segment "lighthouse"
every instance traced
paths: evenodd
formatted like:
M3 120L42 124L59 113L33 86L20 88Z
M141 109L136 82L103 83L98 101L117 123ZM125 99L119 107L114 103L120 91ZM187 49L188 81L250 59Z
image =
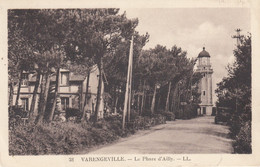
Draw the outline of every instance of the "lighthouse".
M198 110L198 115L211 115L212 113L213 102L212 101L212 78L213 70L211 67L210 59L210 55L205 49L205 47L203 47L203 50L199 53L198 58L198 63L196 72L198 72L202 74L202 78L199 83L198 88L199 86L199 92L201 93L201 97L200 110Z

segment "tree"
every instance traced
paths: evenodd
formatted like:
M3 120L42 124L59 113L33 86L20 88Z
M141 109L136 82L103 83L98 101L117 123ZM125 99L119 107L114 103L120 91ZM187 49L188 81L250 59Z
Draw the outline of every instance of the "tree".
M75 41L73 45L78 46L79 52L83 52L87 51L88 55L93 58L94 63L97 64L99 71L99 78L98 85L97 98L94 119L96 122L98 119L98 115L101 97L101 90L102 82L103 78L102 77L104 72L103 67L104 65L103 60L105 56L108 52L112 52L119 43L124 39L129 39L138 23L137 19L131 20L127 19L125 13L121 15L118 15L119 9L90 9L86 10L82 10L76 12L75 16L79 18L80 26L89 25L84 30L85 34L82 38L87 38L89 43L82 43ZM85 47L87 49L81 49ZM87 44L83 46L83 44Z
M53 67L57 67L57 62L60 63L55 55L58 51L62 50L62 43L64 40L64 34L66 27L63 23L64 19L62 16L63 12L62 10L23 10L18 9L14 10L9 10L9 19L10 23L9 30L10 39L9 49L10 55L19 56L19 51L23 56L21 60L21 58L17 59L19 66L20 70L27 71L35 71L38 75L36 82L42 85L39 81L41 77L38 77L43 74L43 80L47 79L46 86L48 91L48 80L49 76L44 76L45 75L50 75L50 69ZM10 36L13 34L18 34L20 39L22 39L23 44L15 43L16 37ZM33 99L35 98L37 92L38 84L36 84ZM31 106L34 106L35 101L34 99ZM26 50L26 55L24 52L20 52L22 50ZM48 93L44 93L42 90L42 93L48 96ZM48 53L53 55L46 55ZM19 100L19 93L17 97ZM45 96L44 99L48 99ZM45 106L42 107L45 108Z
M22 31L23 26L21 24L22 21L19 19L19 15L16 11L10 10L8 12L8 73L9 75L8 80L10 89L9 104L10 105L12 105L13 93L13 85L18 83L18 87L16 100L15 105L17 106L20 95L20 91L22 79L23 71L27 71L31 69L32 69L32 65L31 61L32 57L32 47L28 44L28 40L23 36Z
M122 94L121 90L125 90L126 75L127 73L128 61L129 53L130 41L129 39L121 41L117 46L116 46L114 50L107 53L104 58L104 69L106 72L109 85L106 85L105 90L114 95L113 98L114 110L116 111L118 106L122 106L123 104L123 98L125 97L119 98ZM149 37L150 36L146 33L145 35L139 35L139 33L135 31L134 33L133 58L133 73L132 82L133 80L132 88L132 92L136 92L138 88L137 83L142 80L141 75L141 74L138 70L138 61L141 54L142 49L148 41Z
M241 44L238 44L234 51L235 61L232 65L228 65L227 69L228 71L228 76L224 78L221 82L217 84L218 86L215 92L217 93L218 100L217 103L217 107L224 107L230 109L230 114L232 115L231 119L229 123L231 127L231 136L235 139L234 148L235 152L240 153L252 153L251 146L251 33L247 36L239 39Z
M238 111L236 112L241 113L248 112L249 116L250 115L251 109L251 35L246 36L248 37L242 38L240 40L242 45L238 45L236 49L234 50L235 62L227 67L228 72L228 76L224 78L223 79L219 84L218 82L218 88L216 91L218 98L218 100L217 105L225 107L229 107L233 109L233 111ZM236 106L236 102L237 104L239 106Z

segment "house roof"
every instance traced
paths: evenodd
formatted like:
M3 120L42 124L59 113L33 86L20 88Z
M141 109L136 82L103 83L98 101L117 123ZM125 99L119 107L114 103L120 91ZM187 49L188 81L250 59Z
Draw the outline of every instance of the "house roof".
M71 72L70 75L69 81L84 81L86 77L82 75L77 75ZM36 73L35 73L30 77L29 78L29 82L36 82L36 76L37 78ZM56 81L56 75L52 75L51 77L51 81ZM64 72L66 71L62 70L60 71Z

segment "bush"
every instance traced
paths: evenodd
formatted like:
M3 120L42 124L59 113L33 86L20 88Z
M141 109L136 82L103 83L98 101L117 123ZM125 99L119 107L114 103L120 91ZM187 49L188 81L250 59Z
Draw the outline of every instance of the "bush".
M10 106L9 109L9 118L17 117L18 116L22 118L24 118L28 117L28 111L24 110L22 106Z
M165 112L167 111L161 113L163 114L161 115L165 116L167 121L174 121L175 119L175 114L172 112Z
M42 124L37 126L33 123L29 123L24 125L20 124L14 128L9 130L9 155L32 155L55 154L73 154L77 153L81 150L89 148L98 145L103 144L110 143L116 140L120 137L124 137L134 133L137 129L146 129L150 127L158 124L165 123L165 117L161 115L155 115L152 117L143 117L139 116L132 120L125 130L122 130L122 117L118 115L113 116L111 115L101 120L95 124L92 124L88 122L79 123L67 122L53 122L49 124Z
M80 120L82 116L82 113L79 109L75 108L67 108L66 111L66 117L67 121L70 117L73 117L77 119L75 120Z
M54 122L50 124L44 124L34 127L34 124L21 125L9 132L9 138L10 136L9 145L9 155L31 155L54 154L71 154L75 153L84 148L88 148L100 144L104 144L116 140L119 136L109 130L101 128L93 127L88 124L78 124L70 122L61 123L59 122Z
M23 106L10 106L8 110L9 114L9 129L13 129L14 128L20 124L23 124L24 122L23 123L22 118L27 118L28 116L28 111L26 111L21 107Z
M233 144L234 152L237 153L252 153L251 142L251 121L247 121L249 122L244 123L241 128L238 134L236 135L235 140Z

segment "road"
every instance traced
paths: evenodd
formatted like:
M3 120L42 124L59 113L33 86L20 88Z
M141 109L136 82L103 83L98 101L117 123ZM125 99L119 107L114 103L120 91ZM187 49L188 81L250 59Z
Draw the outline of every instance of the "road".
M228 133L229 131L227 126L219 125L214 124L214 117L208 116L204 116L189 120L182 120L170 121L166 124L155 126L148 130L139 131L134 135L127 138L123 138L117 142L109 145L94 149L89 152L91 154L159 154L163 153L174 154L183 154L188 153L194 154L217 153L232 153L232 140L228 138Z

